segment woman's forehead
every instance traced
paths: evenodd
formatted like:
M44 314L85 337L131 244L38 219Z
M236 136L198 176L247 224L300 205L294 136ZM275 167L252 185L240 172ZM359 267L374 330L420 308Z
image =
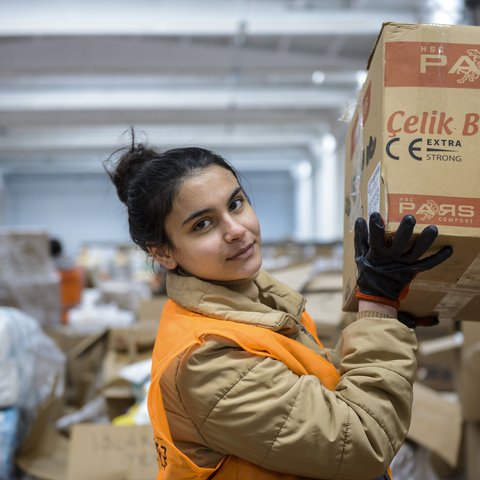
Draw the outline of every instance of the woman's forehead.
M217 192L228 191L239 186L236 178L231 171L216 165L211 165L194 174L187 177L180 186L178 192L178 197L194 195L208 194Z

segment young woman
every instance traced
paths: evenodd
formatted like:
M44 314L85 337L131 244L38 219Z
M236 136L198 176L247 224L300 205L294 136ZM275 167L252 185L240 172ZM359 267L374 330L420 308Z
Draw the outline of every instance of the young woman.
M370 235L363 218L356 223L356 257L359 273L358 285L359 311L357 320L344 330L336 351L327 352L318 339L313 322L307 314L303 297L262 270L260 225L234 169L219 155L200 148L178 148L161 153L135 144L107 169L121 200L127 207L131 239L167 270L167 293L170 299L162 312L153 357L149 408L158 455L159 479L271 480L276 479L363 479L388 478L387 468L404 439L409 426L415 370L415 331L397 320L398 300L414 276L442 262L452 253L448 246L427 259L419 260L437 236L436 228L430 225L413 241L414 217L405 217L391 243L385 241L382 218L376 213L370 217Z

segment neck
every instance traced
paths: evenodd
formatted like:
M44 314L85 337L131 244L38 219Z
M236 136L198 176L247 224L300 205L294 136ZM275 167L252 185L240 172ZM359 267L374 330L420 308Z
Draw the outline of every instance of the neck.
M258 274L252 276L245 279L226 281L209 281L213 284L220 285L225 287L233 291L241 294L253 301L259 301L259 291L258 287L254 281Z
M259 298L259 290L257 286L254 281L258 275L259 271L257 273L248 278L236 280L227 280L223 281L205 280L213 284L223 286L233 291L245 296L251 300L256 302L260 301ZM182 267L178 266L175 273L181 276L193 276L182 268Z

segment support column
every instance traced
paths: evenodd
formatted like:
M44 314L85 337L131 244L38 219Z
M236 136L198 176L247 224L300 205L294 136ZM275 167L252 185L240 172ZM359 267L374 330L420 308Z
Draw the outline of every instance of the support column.
M7 205L7 192L4 175L0 169L0 226L6 226L8 222Z
M331 242L340 240L343 235L343 178L341 164L338 157L337 147L337 143L332 134L326 134L317 142L310 144L310 150L314 160L314 211L315 239L320 242Z
M313 169L310 161L306 159L294 165L291 171L295 182L295 210L294 214L295 222L295 230L292 235L295 240L300 241L311 241L315 238L314 215L314 181L312 173Z

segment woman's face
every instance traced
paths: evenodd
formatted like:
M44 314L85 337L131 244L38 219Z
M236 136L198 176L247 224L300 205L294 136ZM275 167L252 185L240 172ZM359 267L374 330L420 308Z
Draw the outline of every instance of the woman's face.
M180 187L174 200L173 207L166 221L166 231L174 247L159 249L164 253L156 258L168 269L179 267L186 272L203 279L220 281L237 280L247 278L258 272L262 264L260 228L258 220L235 177L229 170L216 165L211 165L196 175L187 178Z

